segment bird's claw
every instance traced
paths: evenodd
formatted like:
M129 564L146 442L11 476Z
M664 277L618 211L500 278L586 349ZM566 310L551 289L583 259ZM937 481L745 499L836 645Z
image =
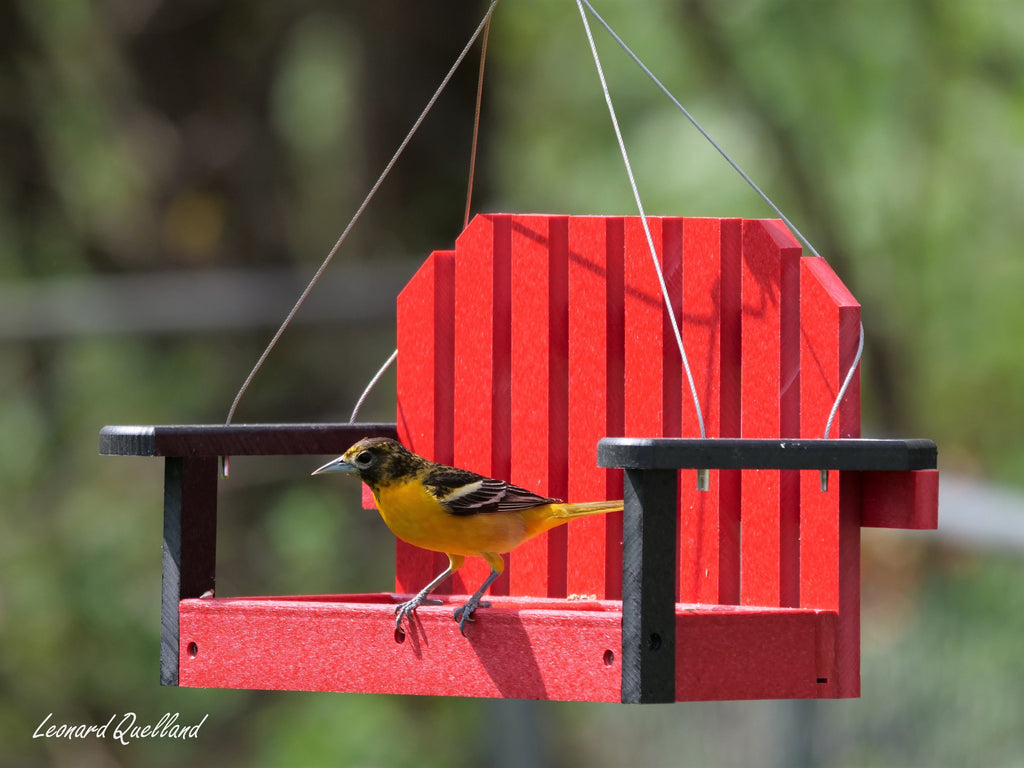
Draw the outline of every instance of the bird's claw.
M396 618L396 629L401 630L402 621L408 616L411 629L411 616L420 605L443 605L443 600L429 598L424 595L417 595L411 599L398 605L395 610ZM476 621L471 616L478 607L491 608L491 602L481 600L477 597L471 597L467 602L455 610L453 616L459 625L460 633L465 636L465 623Z
M396 629L401 629L402 622L408 615L411 629L411 614L421 605L441 605L443 601L436 599L429 598L424 595L418 595L411 599L398 605L395 611L396 617Z
M459 623L460 634L465 635L465 626L466 622L476 622L472 617L472 614L478 606L487 608L491 607L490 601L482 601L477 598L472 598L454 611L453 617Z

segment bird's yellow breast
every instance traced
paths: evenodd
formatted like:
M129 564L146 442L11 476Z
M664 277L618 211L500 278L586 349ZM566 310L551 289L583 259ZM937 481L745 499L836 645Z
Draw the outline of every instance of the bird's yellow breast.
M456 516L447 512L438 500L417 480L389 484L374 491L378 509L384 522L397 537L408 543L433 551L471 556L485 552L500 553L508 552L540 531L532 523L531 516L520 512L499 512Z

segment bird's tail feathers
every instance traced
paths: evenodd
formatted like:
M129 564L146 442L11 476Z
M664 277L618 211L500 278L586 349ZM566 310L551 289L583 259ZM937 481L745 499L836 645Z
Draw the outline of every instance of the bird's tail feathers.
M602 501L575 503L565 503L553 504L552 507L557 513L558 518L569 519L582 516L620 511L623 509L623 500L615 501Z

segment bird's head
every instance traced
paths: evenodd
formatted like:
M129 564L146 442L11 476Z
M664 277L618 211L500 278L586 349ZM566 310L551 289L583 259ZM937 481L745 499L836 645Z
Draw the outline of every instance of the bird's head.
M418 457L394 439L377 437L363 439L354 444L341 456L325 464L314 471L313 475L331 472L343 472L357 475L373 489L384 479L391 479L408 474L414 470Z

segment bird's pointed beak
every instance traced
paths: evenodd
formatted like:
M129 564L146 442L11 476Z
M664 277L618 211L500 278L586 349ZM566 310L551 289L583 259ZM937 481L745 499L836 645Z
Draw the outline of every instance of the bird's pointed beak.
M331 472L339 472L354 473L356 470L354 466L346 461L344 456L340 456L314 470L311 474L314 475Z

